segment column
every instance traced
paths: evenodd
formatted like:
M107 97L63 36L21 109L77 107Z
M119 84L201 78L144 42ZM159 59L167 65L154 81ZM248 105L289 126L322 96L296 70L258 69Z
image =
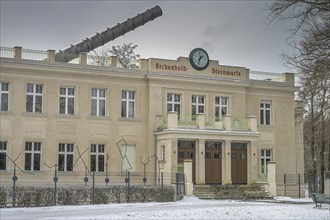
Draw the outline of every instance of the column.
M193 190L192 173L192 161L191 159L188 159L184 160L184 166L185 182L185 195L188 196L192 196L193 194Z
M168 118L167 122L168 124L167 123L167 128L177 128L178 126L178 113L176 112L168 112L167 117Z
M171 139L170 142L170 148L171 164L171 172L173 173L177 173L178 171L178 149L177 145L178 139Z
M205 183L205 140L203 139L199 139L198 141L198 145L196 151L196 166L197 164L196 171L196 184L199 185L204 185Z
M267 177L269 185L268 188L269 193L273 196L276 196L276 162L272 161L271 161L267 163Z
M258 166L258 146L256 141L251 141L249 144L247 151L248 161L248 184L249 184L258 180L259 169Z
M224 143L224 146L222 150L222 184L224 185L228 184L232 184L231 173L231 142L230 140L226 140Z
M47 53L47 62L51 64L55 63L55 50L48 50Z
M79 55L79 64L83 65L87 65L87 53L83 52L80 52Z
M22 58L22 47L15 46L14 49L14 59L17 60L21 60Z

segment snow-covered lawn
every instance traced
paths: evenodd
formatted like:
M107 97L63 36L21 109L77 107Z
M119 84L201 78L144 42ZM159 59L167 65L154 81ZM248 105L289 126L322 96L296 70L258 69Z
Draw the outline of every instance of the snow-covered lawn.
M285 197L278 197L271 201L245 201L215 200L211 201L205 200L200 200L195 197L189 197L177 202L161 203L110 204L105 205L63 206L28 208L8 208L0 209L0 220L14 219L17 220L21 219L24 220L46 219L50 220L57 219L75 219L79 220L110 219L305 219L309 220L316 219L330 219L330 212L329 205L325 205L317 209L311 199L293 199Z

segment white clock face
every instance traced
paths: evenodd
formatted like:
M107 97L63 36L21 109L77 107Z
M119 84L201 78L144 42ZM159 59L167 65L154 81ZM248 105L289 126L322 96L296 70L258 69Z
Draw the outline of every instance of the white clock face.
M190 61L192 65L195 69L200 70L204 69L208 66L209 60L208 54L204 50L200 48L197 48L193 50L190 55Z

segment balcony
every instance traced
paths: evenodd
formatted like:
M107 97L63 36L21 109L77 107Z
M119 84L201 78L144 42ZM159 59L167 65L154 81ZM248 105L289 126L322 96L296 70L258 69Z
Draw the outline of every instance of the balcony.
M230 115L223 115L222 118L211 117L204 114L199 114L194 116L190 115L180 115L178 116L177 112L168 112L167 115L157 116L157 126L158 130L169 129L189 129L212 130L235 131L246 131L257 132L257 116L249 116L242 118L233 117Z

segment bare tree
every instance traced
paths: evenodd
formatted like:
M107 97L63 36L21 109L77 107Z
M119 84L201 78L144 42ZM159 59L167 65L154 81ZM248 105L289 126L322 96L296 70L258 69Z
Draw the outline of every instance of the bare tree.
M330 130L329 132L330 122L330 4L329 0L279 0L267 6L271 12L268 18L270 22L279 21L292 20L296 21L296 25L291 29L291 37L287 43L296 50L293 54L282 54L281 59L284 63L297 69L300 79L301 88L299 92L299 97L305 102L304 129L305 167L305 173L310 174L313 179L311 187L315 191L317 190L316 175L320 175L320 187L319 191L323 192L324 173L327 163L327 169L330 170Z
M118 60L119 66L123 68L135 68L139 67L136 64L140 56L139 54L135 53L135 49L139 46L132 43L127 43L129 44L123 44L122 46L116 45L118 46L112 46L112 48L110 49L105 49L101 50L98 54L96 51L93 51L94 55L92 58L94 62L99 64L100 65L107 65L108 60L110 56L116 56Z

